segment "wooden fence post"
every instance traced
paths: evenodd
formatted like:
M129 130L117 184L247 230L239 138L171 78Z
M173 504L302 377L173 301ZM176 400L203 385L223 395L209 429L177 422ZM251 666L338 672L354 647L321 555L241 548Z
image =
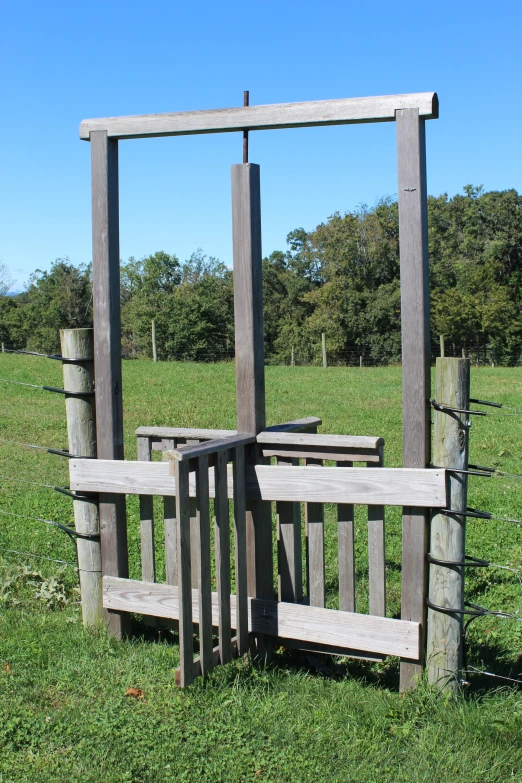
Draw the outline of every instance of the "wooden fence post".
M445 356L445 346L444 335L440 335L439 339L440 341L440 356L443 357Z
M258 165L250 163L232 165L231 169L232 187L233 255L236 376L237 432L256 434L265 428L264 329L263 324L260 181L260 170ZM247 501L247 544L248 596L273 599L274 594L273 577L272 532L271 503L261 501ZM247 459L262 462L262 458L251 449Z
M107 131L94 131L90 133L91 153L93 261L93 303L97 436L97 454L100 459L120 460L124 458L121 359L120 287L118 173L118 140L107 137ZM120 494L100 494L99 503L100 528L103 574L128 578L128 558L125 496ZM109 630L118 638L125 634L130 625L129 614L110 611L107 616Z
M419 117L419 109L402 109L396 111L400 258L403 417L403 466L409 468L424 468L429 465L431 441L429 400L430 396L430 347L426 167L425 138L425 121ZM428 514L426 509L409 507L403 509L402 564L402 619L416 621L425 629L427 585ZM423 653L416 663L401 662L400 688L404 689L415 685L415 678L423 671Z
M64 390L87 393L85 397L65 396L69 453L84 457L96 457L96 436L95 403L92 393L94 389L94 362L93 329L87 328L60 330L61 356L69 361L63 363ZM87 627L98 627L103 620L101 553L99 534L98 500L95 495L88 500L73 500L76 532L85 535L98 535L97 539L86 539L78 538L76 542L80 583L83 624Z
M463 616L459 614L448 614L429 608L428 613L427 644L427 661L429 681L441 688L446 687L456 690L462 666L462 638ZM468 415L434 411L434 437L433 460L437 467L467 470L469 430L466 424ZM448 406L469 410L470 382L470 359L441 358L436 360L436 401ZM465 517L437 513L432 517L430 543L430 558L451 563L463 563L465 554ZM429 601L437 606L462 610L464 605L464 567L443 565L432 561L429 567ZM467 474L449 473L449 485L450 509L465 511L467 506Z
M152 319L152 326L151 330L152 334L152 345L153 361L156 362L158 361L157 357L156 334L156 324L155 319Z
M324 332L323 332L321 337L322 339L322 359L323 367L325 368L327 367L327 363L326 342L326 336Z

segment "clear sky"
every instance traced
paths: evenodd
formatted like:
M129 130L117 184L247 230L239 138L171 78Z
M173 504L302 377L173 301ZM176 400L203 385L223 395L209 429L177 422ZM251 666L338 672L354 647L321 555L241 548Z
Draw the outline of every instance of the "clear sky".
M428 190L433 194L460 192L464 184L483 184L486 189L522 188L522 4L516 0L358 2L290 0L198 2L114 0L16 2L1 0L0 59L2 82L0 105L0 261L8 266L19 290L35 268L48 269L55 258L67 256L76 264L91 261L89 144L78 139L78 125L83 118L226 107L242 105L243 89L250 89L251 104L260 104L437 90L440 101L440 120L427 122ZM186 260L196 248L231 264L230 165L241 161L242 143L240 133L127 141L120 143L121 258L164 250ZM343 212L397 192L394 123L250 133L250 160L261 165L264 253L285 248L286 234L296 227L312 228L336 211Z

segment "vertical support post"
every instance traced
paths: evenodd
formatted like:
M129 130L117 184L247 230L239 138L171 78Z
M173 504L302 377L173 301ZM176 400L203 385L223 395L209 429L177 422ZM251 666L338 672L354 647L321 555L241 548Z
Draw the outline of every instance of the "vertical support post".
M291 366L295 366L295 356L294 347L292 344L291 351Z
M106 131L94 131L90 133L91 151L92 199L94 344L95 362L97 440L97 456L102 459L123 459L123 408L122 403L119 242L118 163L118 141L107 137ZM128 561L125 495L100 493L99 510L103 574L128 578ZM126 632L130 617L124 613L108 612L108 629L118 638Z
M462 666L463 642L462 634L463 618L461 614L448 614L428 609L427 647L427 661L429 681L441 688L446 687L456 691ZM466 470L468 466L469 429L466 425L467 415L434 411L434 441L433 456L434 464L441 467ZM436 401L451 407L469 410L470 382L470 359L441 358L436 361ZM431 524L430 553L432 558L453 563L463 563L465 558L465 517L438 513L433 516ZM462 610L464 606L464 567L440 565L432 562L429 567L429 597L431 602L437 606ZM449 488L449 508L465 512L467 505L467 474L449 472L448 476Z
M306 536L308 568L307 573L307 583L310 606L325 607L325 558L324 535L324 505L320 503L305 503ZM307 458L304 464L322 466L323 462L321 459Z
M174 467L176 487L177 513L177 549L179 592L179 635L180 657L180 677L176 684L182 687L188 686L193 681L193 631L192 608L191 564L190 543L189 467L187 462L176 461Z
M326 336L324 332L323 332L321 336L322 338L322 360L323 368L327 368L327 363L326 342Z
M338 524L338 558L339 580L339 610L344 611L355 612L356 605L355 582L355 557L354 534L354 504L337 504ZM337 467L353 467L353 461L337 461Z
M156 582L155 563L154 528L153 496L149 495L139 495L140 517L140 533L141 547L142 581ZM151 441L150 437L144 436L138 436L137 441L137 453L138 461L151 461Z
M401 295L403 425L403 466L411 468L425 468L430 463L430 351L428 257L425 121L419 117L418 109L401 109L396 112L398 167L398 183ZM402 560L402 619L419 622L425 630L427 585L428 511L420 508L403 508ZM400 688L404 689L415 685L415 678L423 671L424 657L421 651L421 657L417 663L401 662Z
M276 514L278 533L278 600L290 603L297 603L303 597L302 568L301 519L300 503L279 501L276 505ZM289 466L299 464L299 459L289 459L277 458L277 464Z
M248 163L233 165L231 169L233 237L236 378L237 431L256 434L265 428L264 330L263 321L260 186L260 170L257 164ZM273 599L273 565L271 503L264 501L247 501L247 514L248 596ZM248 456L249 461L261 463L262 459L253 448Z
M156 362L158 361L157 355L156 336L156 324L155 319L152 319L151 330L152 341L152 345L153 361Z
M440 356L443 358L445 355L445 344L444 335L441 334L439 338L440 342Z
M94 350L92 329L69 329L60 331L61 353L63 358L71 360L63 364L64 389L72 391L89 393L86 397L65 396L67 424L69 453L85 457L96 457L96 437L95 404L92 394L94 387ZM76 543L79 571L83 624L87 627L99 626L103 620L101 550L99 538L90 540L78 538ZM99 521L97 499L95 495L88 500L73 500L76 531L84 535L99 535ZM77 358L79 363L72 363Z
M369 614L376 616L386 616L386 570L385 547L385 506L370 505L368 509L368 551L369 573ZM384 447L379 447L379 463L367 463L367 467L384 467Z

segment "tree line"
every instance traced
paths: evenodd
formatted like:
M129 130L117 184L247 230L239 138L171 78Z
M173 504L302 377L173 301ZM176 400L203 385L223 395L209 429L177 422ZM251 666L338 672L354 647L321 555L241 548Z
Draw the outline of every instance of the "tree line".
M266 362L288 364L292 353L296 363L320 362L321 332L326 333L329 363L354 363L363 354L372 364L400 362L400 299L398 203L387 197L371 208L363 206L344 214L336 213L311 231L298 228L288 234L286 250L275 251L263 260L263 282ZM481 187L466 186L462 194L428 197L432 342L435 348L442 333L449 352L487 344L497 363L517 363L522 353L522 196L515 190L484 192ZM155 318L158 356L162 360L213 361L234 356L233 273L223 262L197 251L184 264L174 255L160 251L139 260L132 258L121 265L122 354L127 358L151 357L151 321ZM8 347L53 353L59 350L58 329L92 326L91 268L87 265L74 266L67 258L57 260L48 272L35 271L25 291L17 296L0 295L0 339Z

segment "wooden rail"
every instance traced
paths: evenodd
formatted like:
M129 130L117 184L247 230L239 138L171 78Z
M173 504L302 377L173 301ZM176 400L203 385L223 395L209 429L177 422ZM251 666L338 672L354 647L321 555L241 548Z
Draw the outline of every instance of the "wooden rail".
M423 119L436 119L438 115L438 99L435 92L404 94L265 105L196 111L88 119L81 122L80 129L80 139L89 140L91 132L106 131L108 138L121 139L161 136L185 135L252 130L257 130L394 121L396 110L415 108Z

